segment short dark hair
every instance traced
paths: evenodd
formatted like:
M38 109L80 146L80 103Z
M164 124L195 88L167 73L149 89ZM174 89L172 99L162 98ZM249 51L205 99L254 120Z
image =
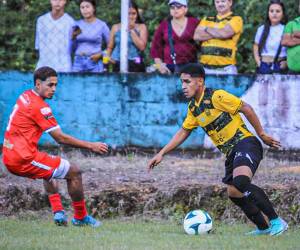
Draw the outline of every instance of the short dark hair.
M53 68L45 66L46 67L41 67L36 70L35 69L34 76L34 85L36 85L36 82L38 79L44 81L48 78L53 76L56 77L57 77L57 73Z
M205 73L204 69L202 65L198 63L188 63L181 68L179 72L180 74L185 73L183 74L188 74L192 77L200 77L205 78Z
M96 15L96 6L97 8L96 1L94 0L80 0L79 2L79 6L80 6L82 2L88 2L93 5L94 9L94 15Z

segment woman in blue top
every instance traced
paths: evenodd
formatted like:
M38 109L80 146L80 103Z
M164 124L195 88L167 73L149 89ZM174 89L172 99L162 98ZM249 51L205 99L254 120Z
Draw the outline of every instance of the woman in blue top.
M147 44L148 35L148 31L146 26L143 22L139 14L138 7L135 3L131 1L129 8L129 23L128 46L128 72L145 72L145 65L143 61L142 53L145 49ZM109 44L107 49L107 53L110 58L110 62L113 63L113 72L119 72L120 68L120 56L121 24L119 23L112 26Z
M75 54L73 68L73 72L103 72L103 66L101 58L102 58L102 44L103 40L107 45L109 41L109 35L110 31L106 23L95 17L96 9L96 4L95 0L80 0L80 11L83 19L77 21L73 33L73 47L75 50Z

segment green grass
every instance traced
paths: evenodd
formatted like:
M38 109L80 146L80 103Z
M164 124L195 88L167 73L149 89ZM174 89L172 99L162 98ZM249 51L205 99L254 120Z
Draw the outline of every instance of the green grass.
M293 228L283 235L275 237L267 236L255 237L245 236L244 233L252 229L248 225L242 224L236 224L232 225L220 224L214 225L214 232L208 235L192 236L184 234L182 226L167 221L159 222L154 221L148 222L140 220L125 221L111 220L105 220L103 226L97 229L87 228L77 228L73 226L63 227L58 227L46 220L39 220L35 219L31 220L0 218L0 249L87 249L170 249L200 249L207 250L214 249L219 250L224 249L237 250L282 249L300 249L300 229Z

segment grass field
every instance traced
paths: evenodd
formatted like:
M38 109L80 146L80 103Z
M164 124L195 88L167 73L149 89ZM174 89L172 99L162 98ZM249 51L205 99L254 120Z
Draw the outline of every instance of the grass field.
M214 232L208 235L194 236L189 236L184 234L182 226L166 221L159 222L155 221L134 220L130 221L105 220L103 226L97 229L87 228L77 228L73 226L63 227L57 227L48 220L40 220L36 219L30 220L0 218L0 249L131 249L198 249L208 250L213 249L219 250L224 249L232 250L236 249L241 250L279 249L283 250L288 249L293 250L300 249L300 229L292 228L283 235L275 237L267 236L253 237L244 235L244 233L252 229L248 225L242 224L229 225L221 224L214 225Z

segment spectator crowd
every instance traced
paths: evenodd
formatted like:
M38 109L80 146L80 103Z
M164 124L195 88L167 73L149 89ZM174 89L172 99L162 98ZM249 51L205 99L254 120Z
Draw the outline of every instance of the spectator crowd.
M233 9L234 0L214 0L214 4L216 15L200 18L191 16L188 10L188 0L168 0L169 16L159 24L155 31L150 47L150 56L154 63L147 68L145 64L145 50L148 42L148 31L147 26L142 17L138 6L134 1L130 1L128 16L128 72L148 72L157 71L163 74L176 73L186 64L198 62L202 64L207 74L237 74L237 59L238 43L243 31L243 17L234 14ZM49 66L60 72L119 72L120 68L121 32L121 23L116 23L110 29L105 21L96 18L96 0L79 0L79 11L82 18L75 21L69 14L65 13L66 0L50 0L51 6L51 11L39 17L36 25L35 48L38 52L39 57L36 67ZM265 22L258 27L253 44L253 54L257 67L257 73L261 74L284 73L300 73L300 65L300 16L288 22L284 3L279 0L271 0L268 5L265 17Z

